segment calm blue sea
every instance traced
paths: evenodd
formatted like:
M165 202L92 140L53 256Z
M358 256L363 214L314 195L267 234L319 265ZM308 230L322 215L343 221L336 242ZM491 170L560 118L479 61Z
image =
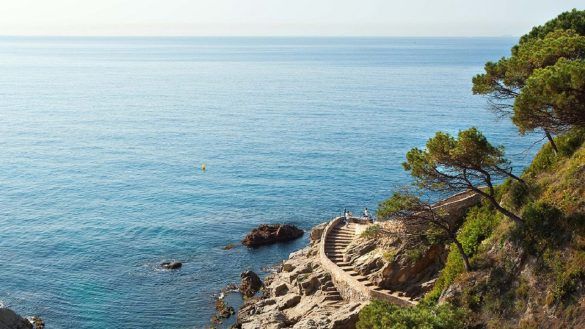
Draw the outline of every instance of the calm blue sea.
M225 252L221 247L239 241L248 230L261 223L293 223L306 229L348 209L358 212L365 207L372 209L395 188L410 182L400 165L408 148L421 145L439 129L451 132L474 125L480 127L492 141L504 145L519 171L530 159L535 150L524 152L536 138L520 137L508 121L498 121L486 108L485 99L471 95L471 77L482 70L484 62L506 56L516 40L511 38L27 38L0 37L0 302L24 314L40 314L51 328L203 328L213 311L213 294L228 283L239 281L239 272L276 263L306 243L306 237L293 243L250 250L241 247ZM173 272L157 270L159 262L173 259L184 261L183 269ZM208 171L198 170L203 162Z

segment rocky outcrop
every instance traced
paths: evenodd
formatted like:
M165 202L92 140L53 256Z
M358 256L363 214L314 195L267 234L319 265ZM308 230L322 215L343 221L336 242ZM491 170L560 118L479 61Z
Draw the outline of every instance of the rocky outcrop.
M241 274L241 282L239 287L239 291L247 298L254 296L260 289L263 285L261 280L255 272L251 271L246 271Z
M0 310L0 329L32 329L34 328L30 321L22 317L13 311L7 308L2 307Z
M257 247L263 245L271 244L280 242L284 242L296 239L303 235L303 231L295 226L287 224L269 225L264 224L252 230L242 241L243 244L249 247Z
M265 279L266 286L264 296L248 299L238 312L236 328L248 329L269 328L320 329L354 329L359 311L363 306L362 302L350 303L343 300L332 283L330 274L321 265L318 258L318 239L312 239L311 245L294 253L279 267L277 272Z

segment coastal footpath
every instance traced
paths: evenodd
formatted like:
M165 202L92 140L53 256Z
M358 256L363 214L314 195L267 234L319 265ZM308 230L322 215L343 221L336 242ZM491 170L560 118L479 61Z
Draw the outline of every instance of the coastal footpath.
M354 218L348 225L339 217L313 228L310 234L310 242L308 246L294 253L278 267L277 272L264 279L264 290L261 296L248 299L238 312L236 328L248 329L257 328L316 328L349 329L355 328L361 309L372 300L383 300L404 307L416 305L423 294L431 289L447 253L445 246L428 248L414 262L408 255L409 246L404 236L404 229L399 222L389 221L373 224L368 221ZM467 192L445 200L435 205L450 214L454 221L461 219L468 208L477 204L479 200L476 194ZM390 258L388 252L394 253Z

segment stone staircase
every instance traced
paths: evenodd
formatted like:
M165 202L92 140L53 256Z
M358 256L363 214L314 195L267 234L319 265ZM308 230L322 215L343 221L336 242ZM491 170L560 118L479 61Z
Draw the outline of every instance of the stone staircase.
M353 240L356 236L356 226L360 224L350 223L346 225L341 221L326 235L325 242L325 255L338 267L356 280L367 289L372 291L371 295L384 299L397 302L402 305L412 305L416 303L399 292L390 291L377 286L366 277L357 272L351 263L347 262L344 257L346 248ZM331 297L341 300L342 298L336 290Z
M340 223L335 227L327 237L325 247L326 254L332 261L334 263L343 270L353 276L357 281L362 282L365 286L375 288L374 284L368 281L366 277L360 275L351 264L345 261L344 256L346 247L352 242L355 237L356 223L350 223L347 225Z

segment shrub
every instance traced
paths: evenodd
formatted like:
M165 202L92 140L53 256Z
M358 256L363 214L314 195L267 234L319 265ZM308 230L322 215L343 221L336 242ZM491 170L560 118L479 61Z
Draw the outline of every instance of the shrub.
M497 214L492 208L485 206L480 207L475 207L469 210L468 214L467 214L465 223L460 230L458 234L459 241L460 241L464 248L465 252L472 256L476 254L482 241L489 237L499 221Z
M469 210L464 223L457 236L464 248L464 251L470 256L474 256L477 252L482 241L489 237L496 226L499 222L499 218L496 212L489 205L484 205L479 207L475 207ZM447 257L446 264L432 290L425 296L425 300L430 301L436 301L439 297L444 289L451 285L458 276L465 271L464 265L455 245L451 245L449 253Z
M517 229L512 236L517 242L522 244L529 252L538 254L549 248L559 245L564 240L562 237L565 232L564 226L562 222L563 214L559 209L544 202L529 203L524 209L522 217L524 218L526 225L522 230Z
M381 301L374 301L363 308L359 315L359 320L357 324L357 329L407 329L411 328L446 329L458 329L467 327L466 318L466 312L461 309L456 308L449 304L433 305L420 304L414 307L400 307Z
M372 225L368 227L367 227L365 231L361 233L361 237L364 238L374 238L378 237L381 232L381 229L379 225Z
M535 157L526 172L529 174L535 175L552 167L558 161L560 157L567 157L572 155L585 141L585 128L576 128L564 134L556 137L556 143L560 153L556 156L550 144L545 144Z

